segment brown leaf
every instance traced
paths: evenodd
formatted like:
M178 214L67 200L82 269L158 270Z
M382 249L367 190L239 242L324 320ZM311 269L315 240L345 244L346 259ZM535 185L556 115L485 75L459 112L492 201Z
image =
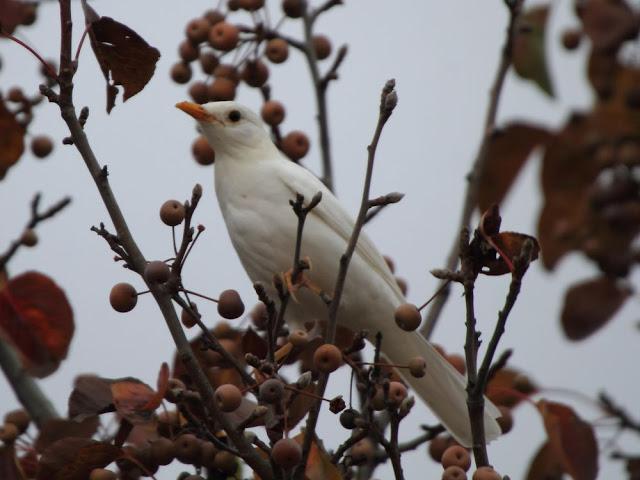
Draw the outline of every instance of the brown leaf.
M4 101L0 97L0 179L3 179L10 167L14 165L20 158L24 151L24 138L25 130L17 121L14 114L7 109Z
M3 480L26 480L27 478L22 470L16 457L15 449L13 445L6 445L0 449L0 478Z
M50 445L59 440L70 437L91 438L97 430L101 420L96 416L87 417L80 421L64 419L60 418L48 420L40 430L34 445L35 450L40 453L44 452Z
M519 17L516 25L513 43L513 65L516 72L520 77L533 81L537 85L550 97L554 96L552 83L548 71L545 47L545 35L549 9L548 5L531 7Z
M102 17L91 7L87 4L86 0L82 0L82 4L85 15L85 21L89 28L89 35L92 48L107 82L107 112L111 111L115 103L115 98L118 91L115 85L121 85L124 89L123 102L142 90L153 76L156 64L160 56L159 51L150 45L134 31L125 25L116 21L109 17Z
M309 395L288 391L288 399L295 395L294 399L289 405L287 409L287 425L289 429L293 429L307 414L316 402L315 398ZM304 392L314 394L316 389L314 383L304 388Z
M0 29L5 33L12 34L17 26L21 25L31 14L32 10L39 5L35 2L27 2L20 0L0 0Z
M39 377L44 377L54 372L65 357L74 332L73 312L65 294L51 278L38 272L30 271L13 278L8 283L0 292L0 334L14 346L20 355L29 373Z
M608 276L602 276L573 285L566 293L561 319L563 330L569 340L583 340L601 328L609 321L632 293L629 287Z
M534 384L524 375L518 370L509 367L505 367L496 372L488 383L485 394L494 404L513 408L522 401L525 397L534 393L538 390L538 387Z
M536 403L543 418L550 445L561 462L566 472L575 480L595 480L598 472L598 446L592 426L584 421L575 413L573 409L563 404L541 400Z
M120 448L108 443L84 438L67 437L56 442L46 449L40 460L37 480L86 480L93 469L98 468L103 468L120 456L123 452Z
M308 459L305 470L305 480L340 480L343 478L336 465L331 462L331 458L325 450L318 443L317 439L313 439L311 443ZM303 444L305 434L302 432L293 438L301 445Z
M638 33L638 22L633 11L627 2L613 2L609 0L590 0L582 4L580 14L584 31L591 41L593 49L597 51L606 51L617 50L625 40L630 40L636 37Z
M551 134L548 130L534 125L522 123L512 123L503 128L496 131L491 137L482 170L479 172L478 183L478 207L481 212L485 211L493 204L500 204L505 197L534 148L549 141Z
M74 389L71 394L68 401L69 417L75 420L81 420L85 418L105 413L114 411L113 399L111 391L111 380L91 375L81 375L76 378L74 384Z
M160 403L164 395L164 391L161 395L146 384L135 378L125 378L119 380L113 381L110 386L113 399L113 403L119 415L125 418L133 424L144 423L149 421L153 413ZM164 379L166 374L166 378L168 381L168 366L163 363L159 377L158 385L162 387L161 382L163 382L165 392L167 384Z
M539 449L535 456L532 460L525 480L563 480L564 469L562 463L558 458L554 449L547 440Z
M267 353L267 345L266 341L251 328L249 327L243 334L241 343L243 352L245 353L250 353L260 358L265 358Z

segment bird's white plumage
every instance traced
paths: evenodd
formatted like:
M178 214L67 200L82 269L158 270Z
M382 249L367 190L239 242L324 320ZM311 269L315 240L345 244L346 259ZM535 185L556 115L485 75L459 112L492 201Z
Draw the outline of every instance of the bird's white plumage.
M326 292L332 292L337 278L340 256L344 253L355 223L335 197L312 173L285 158L272 143L259 118L250 110L234 102L215 102L203 106L209 117L199 120L202 131L216 152L215 175L216 194L232 242L251 281L263 283L272 297L277 298L272 283L273 276L291 268L296 237L297 221L288 202L299 192L308 202L318 191L322 192L322 202L308 215L303 234L302 255L311 258L312 270L306 274L311 281ZM395 324L393 317L394 309L405 300L392 274L378 250L363 232L350 264L337 321L353 331L368 330L372 336L379 331L383 334L382 352L392 363L405 364L413 356L423 356L427 363L427 374L419 379L406 375L405 379L441 420L459 442L470 446L471 438L466 402L465 380L418 332L403 332ZM309 320L327 320L327 308L318 296L304 289L297 293L298 302L290 302L286 317L287 322L299 326ZM495 419L499 415L497 408L488 402L485 414L485 430L488 440L498 437L501 431ZM231 115L235 110L239 115Z

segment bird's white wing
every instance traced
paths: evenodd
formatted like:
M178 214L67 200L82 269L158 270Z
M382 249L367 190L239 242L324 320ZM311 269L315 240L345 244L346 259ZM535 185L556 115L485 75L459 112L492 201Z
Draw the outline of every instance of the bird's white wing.
M310 215L315 215L348 243L354 228L354 220L344 209L330 190L316 177L311 172L287 159L283 158L278 171L280 179L292 193L292 198L298 193L303 194L307 203L318 191L322 191L322 199L319 205L313 209ZM398 302L402 302L404 298L393 275L386 262L373 243L364 232L360 232L356 251L379 276L384 279L391 289L397 296Z

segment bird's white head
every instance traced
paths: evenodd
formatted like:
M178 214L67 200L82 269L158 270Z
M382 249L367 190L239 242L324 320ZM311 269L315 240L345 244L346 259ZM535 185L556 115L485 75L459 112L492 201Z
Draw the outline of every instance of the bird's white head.
M197 120L204 135L216 153L216 159L227 157L235 159L243 159L251 156L251 152L264 152L275 148L260 119L255 113L248 108L233 101L221 101L208 103L202 105L190 102L180 102L175 106Z

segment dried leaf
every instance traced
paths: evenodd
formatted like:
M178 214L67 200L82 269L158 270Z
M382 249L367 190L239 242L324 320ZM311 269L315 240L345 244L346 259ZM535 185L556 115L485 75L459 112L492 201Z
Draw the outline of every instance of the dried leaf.
M82 375L77 377L74 383L74 389L70 395L68 403L69 417L75 420L79 420L104 413L115 411L111 389L112 380L107 379L91 375Z
M159 51L150 45L134 31L125 25L116 21L109 17L102 17L91 7L87 4L86 0L82 0L82 4L85 15L85 21L89 29L89 35L92 48L107 82L107 112L111 111L115 103L115 98L118 92L116 85L121 85L124 89L123 102L142 90L153 76L156 64L160 56Z
M24 151L24 138L25 130L17 121L14 114L7 109L4 102L0 97L0 179L3 179L10 167L14 165L20 158ZM0 3L0 12L3 6Z
M563 480L564 469L562 463L558 458L554 449L547 440L539 449L535 456L532 460L525 480Z
M538 387L519 371L509 367L505 367L496 372L488 384L485 392L487 397L495 404L513 408L518 404L527 396L537 392Z
M0 478L3 480L26 480L27 478L22 469L16 457L15 449L13 445L6 445L0 449Z
M331 458L323 448L318 443L317 439L312 440L307 463L305 470L305 480L340 480L343 478L336 465L331 462ZM293 438L301 445L303 445L305 434L302 432Z
M562 463L565 471L575 480L595 480L598 472L598 446L592 426L581 419L572 408L559 403L540 400L537 404L539 411L543 417L545 429L551 446Z
M561 318L564 333L571 340L583 340L604 326L613 316L633 292L630 288L613 278L606 276L602 276L573 285L567 292Z
M249 327L244 333L242 337L242 349L245 354L250 353L260 358L265 358L267 353L267 345L266 341L251 328Z
M120 456L123 452L120 448L105 442L82 438L67 437L56 442L46 449L40 460L37 480L86 480L93 469L98 468L103 468Z
M638 22L630 5L626 2L613 2L609 0L591 0L583 3L580 14L584 31L591 41L593 49L597 51L616 51L625 40L633 40L638 34Z
M521 123L511 123L504 128L494 132L490 140L483 168L479 173L478 184L478 206L480 211L484 213L492 204L500 204L505 197L526 161L535 147L545 144L551 138L551 133L542 127Z
M30 271L13 278L8 283L0 292L0 335L8 340L18 351L28 372L35 376L44 377L54 372L65 357L74 332L73 312L65 294L51 278L38 272Z
M289 405L287 409L287 425L289 429L293 429L307 414L316 402L315 398L309 395L288 391L288 399L295 395L294 399ZM302 391L312 394L315 394L315 385L311 384Z
M17 26L21 25L31 13L33 9L39 5L35 2L25 2L21 0L0 0L0 27L3 32L8 34L12 34Z
M50 445L59 440L70 437L83 438L90 438L95 434L100 424L100 419L96 416L87 417L80 421L57 418L48 420L39 431L38 436L34 445L35 450L40 453L44 452Z
M523 13L519 18L516 25L513 46L513 64L516 72L521 78L533 81L537 85L550 97L554 96L553 88L548 69L545 48L545 41L546 27L549 11L549 5L536 6Z

